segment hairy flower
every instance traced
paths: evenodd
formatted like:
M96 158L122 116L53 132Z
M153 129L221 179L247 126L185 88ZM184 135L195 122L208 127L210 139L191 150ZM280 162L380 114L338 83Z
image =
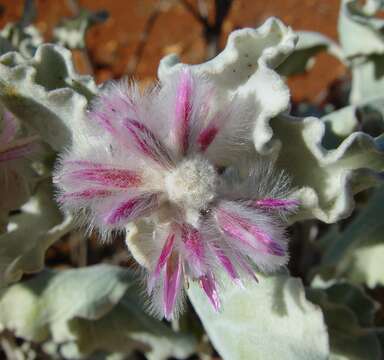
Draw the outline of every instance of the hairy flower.
M287 242L284 225L284 215L297 207L297 201L288 198L289 182L286 176L274 172L269 163L258 161L245 174L237 150L247 144L252 132L249 105L235 98L219 109L215 88L206 80L183 69L171 77L167 83L141 94L135 86L124 83L114 84L99 96L88 116L87 131L75 135L73 146L62 158L54 179L60 189L58 199L65 209L74 210L105 237L113 230L123 229L130 222L142 219L153 224L153 232L144 235L152 239L151 258L148 270L148 291L152 298L152 309L168 319L177 316L182 301L183 283L192 280L198 281L216 310L220 308L220 302L215 273L222 267L233 281L240 283L243 276L254 276L254 269L273 271L287 262Z

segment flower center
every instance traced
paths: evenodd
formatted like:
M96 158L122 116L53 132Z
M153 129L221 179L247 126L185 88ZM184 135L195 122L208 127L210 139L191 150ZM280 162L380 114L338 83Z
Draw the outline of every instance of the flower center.
M205 210L216 195L217 179L217 175L215 169L206 159L199 157L196 157L184 160L171 172L167 176L164 183L168 193L169 200L182 206L187 208L191 208L197 210Z

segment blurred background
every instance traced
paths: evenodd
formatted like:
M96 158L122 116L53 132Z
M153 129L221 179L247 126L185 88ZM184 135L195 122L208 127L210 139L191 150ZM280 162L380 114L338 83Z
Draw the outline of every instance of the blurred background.
M308 30L320 32L335 40L337 39L337 20L340 4L340 0L275 0L271 1L251 0L107 0L35 0L35 7L28 16L28 21L32 22L40 31L45 41L49 41L55 35L53 29L63 21L63 17L77 19L85 10L93 13L92 25L87 32L85 49L73 51L77 68L80 73L93 73L99 83L115 78L126 76L132 76L144 83L152 81L155 77L159 60L166 54L177 53L185 63L199 63L211 57L224 47L228 34L235 29L245 27L257 27L268 17L275 16L280 18L295 30ZM292 93L292 97L295 102L306 100L316 103L323 101L326 89L345 75L345 68L334 58L322 52L318 57L315 65L308 74L294 76L288 80ZM20 21L23 15L25 0L1 0L0 27L11 21Z

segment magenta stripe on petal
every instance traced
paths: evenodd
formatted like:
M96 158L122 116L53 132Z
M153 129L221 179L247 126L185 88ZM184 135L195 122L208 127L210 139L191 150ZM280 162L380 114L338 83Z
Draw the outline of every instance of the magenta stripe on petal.
M233 280L237 280L240 278L239 277L234 266L231 261L224 253L221 249L215 249L215 253L220 263L225 270L232 279Z
M78 192L66 193L58 197L58 201L62 203L63 203L68 200L91 200L97 198L101 198L110 196L112 193L111 191L96 189L89 189L81 191Z
M96 111L90 114L93 115L91 118L97 120L97 121L100 125L103 128L107 131L112 135L120 137L118 132L110 120L108 115L102 112Z
M169 234L163 247L155 268L154 272L150 275L148 282L148 293L152 293L154 286L155 282L158 278L160 274L167 262L172 252L175 240L175 235L176 234L173 233Z
M157 194L150 194L136 197L123 202L119 206L115 208L107 214L104 218L104 223L111 225L116 225L122 221L127 222L131 221L139 217L144 216L150 213L156 209L158 205L158 198Z
M181 285L182 267L181 258L178 254L176 258L170 257L166 264L166 268L164 281L163 296L163 309L166 320L170 320L172 316L173 310L175 306L178 293Z
M247 260L240 255L236 257L239 264L245 272L249 274L257 283L259 282L254 270L251 265L247 262Z
M247 223L242 223L242 226L254 236L259 242L263 243L266 247L267 252L273 255L279 256L283 256L285 255L285 251L283 247L275 241L265 232L257 226L253 224Z
M144 155L149 157L156 162L164 166L169 166L172 162L169 154L166 148L158 138L154 134L150 129L143 124L133 119L125 119L125 126L131 135L137 149Z
M188 264L190 268L194 273L193 276L200 276L204 271L204 264L205 254L204 247L202 239L200 232L190 225L188 224L183 224L181 228L181 236L185 251L188 258Z
M224 233L233 238L239 240L256 251L264 251L273 255L280 256L284 256L285 252L284 248L270 237L269 235L257 226L244 219L221 209L219 209L217 215L218 224ZM250 238L253 238L258 244L253 243ZM263 248L259 248L261 244Z
M191 103L192 83L192 78L189 70L186 69L181 72L179 84L177 89L175 109L175 125L174 123L176 137L179 145L183 154L187 152L189 144L190 126L190 120L192 107Z
M109 187L126 188L133 187L137 186L141 184L141 177L136 173L132 171L124 169L113 169L93 167L94 168L88 168L71 171L68 175L81 181L88 181L95 184Z
M280 209L289 210L294 209L299 205L299 201L290 199L283 200L285 199L265 198L267 199L263 199L257 200L252 202L251 205L255 207L261 207L271 209Z
M209 273L199 278L200 284L200 285L205 292L214 308L217 312L220 308L220 300L218 294L217 288L216 287L216 283L212 274L210 273Z
M213 141L215 138L219 130L220 129L216 126L214 125L210 125L202 131L199 135L197 141L201 151L205 151Z

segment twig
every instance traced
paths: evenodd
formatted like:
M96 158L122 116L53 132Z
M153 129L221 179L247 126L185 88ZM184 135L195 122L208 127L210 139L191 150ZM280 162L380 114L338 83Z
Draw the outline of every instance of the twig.
M143 31L141 34L139 42L135 50L126 67L126 74L130 75L134 74L142 58L145 48L147 41L158 18L161 12L161 0L151 14L148 19L146 23Z
M204 11L202 7L199 6L199 11L196 10L188 1L184 0L180 0L182 5L194 16L196 20L202 24L204 28L210 28L211 26L208 21L208 15L206 11L206 13L202 13L202 11Z
M219 42L222 30L223 23L229 12L232 4L234 0L215 0L215 19L213 24L210 24L208 20L208 14L207 9L203 4L202 0L199 0L198 5L198 11L186 0L180 0L184 7L200 22L203 27L203 31L204 37L207 47L207 58L211 58L215 56L219 51Z

